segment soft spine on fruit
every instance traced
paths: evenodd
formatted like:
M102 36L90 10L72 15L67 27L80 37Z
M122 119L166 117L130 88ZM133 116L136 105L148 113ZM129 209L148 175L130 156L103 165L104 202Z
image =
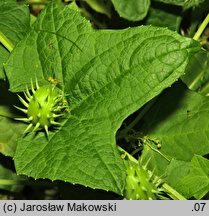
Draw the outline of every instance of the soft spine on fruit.
M125 186L124 195L125 199L132 200L154 200L158 199L158 196L161 192L160 188L159 190L160 183L159 179L154 177L153 173L149 172L146 168L145 166L141 166L140 164L135 163L131 161L125 161L126 169L126 173L127 173Z

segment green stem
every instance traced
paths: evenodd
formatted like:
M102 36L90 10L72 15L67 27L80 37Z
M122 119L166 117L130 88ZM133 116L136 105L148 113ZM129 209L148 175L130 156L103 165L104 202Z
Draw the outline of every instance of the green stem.
M138 164L138 161L130 154L122 148L119 146L116 147L119 149L120 153L124 155L124 156L127 155L130 161L131 161ZM122 158L122 155L121 156Z
M9 52L11 52L14 48L14 46L12 42L0 31L0 43L1 43L6 47Z
M163 154L159 151L151 146L150 144L146 143L146 145L154 151L159 154L165 159L169 162L172 162L168 159L170 158L168 158Z
M4 179L0 179L0 185L12 186L15 185L21 185L22 184L21 181L16 180Z
M194 40L198 40L205 29L209 22L209 12L208 14L202 23L193 37Z
M175 200L187 200L185 197L180 194L175 190L167 184L165 182L162 186L162 188L166 190L171 198Z
M209 91L209 82L208 82L201 88L200 93L201 93L207 96L209 96L208 89Z

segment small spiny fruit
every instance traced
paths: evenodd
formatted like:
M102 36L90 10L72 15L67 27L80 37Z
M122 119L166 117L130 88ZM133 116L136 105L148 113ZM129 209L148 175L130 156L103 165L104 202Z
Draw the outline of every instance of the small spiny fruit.
M35 90L32 81L31 84L31 92L29 91L27 87L26 86L26 91L24 92L25 98L26 99L24 99L18 95L19 98L22 103L26 108L25 109L15 106L18 109L27 114L27 118L16 118L16 120L24 121L25 122L30 123L24 132L25 133L29 132L34 125L34 129L31 131L37 131L38 129L42 129L44 128L47 135L48 137L48 130L50 126L55 126L60 125L60 123L56 121L64 115L65 115L63 111L66 110L67 104L66 100L63 95L56 87L55 85L47 86L43 86L39 87L38 81L36 79L36 88Z
M153 200L158 199L158 195L160 194L159 185L159 181L153 178L153 175L148 172L145 167L143 167L139 164L129 161L125 161L127 174L124 195L125 199L134 200Z

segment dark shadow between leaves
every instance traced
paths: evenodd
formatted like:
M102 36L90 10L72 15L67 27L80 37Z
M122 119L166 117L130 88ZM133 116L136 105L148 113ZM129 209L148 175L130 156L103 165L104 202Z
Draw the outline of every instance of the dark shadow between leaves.
M153 130L164 121L167 121L172 114L176 112L182 105L182 103L185 99L185 95L188 90L186 86L183 82L179 81L175 83L169 88L164 90L157 99L155 103L151 109L146 113L145 118L145 125L142 125L143 134L148 134L150 130ZM192 111L192 110L188 109L185 113L185 116L189 116Z

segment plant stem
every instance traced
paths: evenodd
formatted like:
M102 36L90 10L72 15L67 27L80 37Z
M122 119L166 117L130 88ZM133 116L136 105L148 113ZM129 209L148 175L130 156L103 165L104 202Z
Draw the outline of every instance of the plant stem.
M207 82L202 88L200 91L200 93L204 94L205 96L209 96L208 89L209 91L209 83Z
M175 200L187 200L185 197L180 194L175 190L167 184L165 182L162 186L162 188L166 190L171 198Z
M193 37L194 40L198 40L205 29L209 22L209 12L208 14L202 23L199 27L197 31Z
M150 144L146 143L146 145L154 151L159 154L165 159L169 162L171 162L169 158L168 158L164 155L158 150L152 147Z
M6 47L9 52L11 52L14 48L14 46L12 42L0 31L0 43L1 43Z
M13 185L21 185L21 181L16 180L4 179L0 179L0 185L12 186Z
M120 152L120 153L124 154L128 156L129 160L135 163L138 163L138 161L130 154L122 148L119 146L117 146Z

